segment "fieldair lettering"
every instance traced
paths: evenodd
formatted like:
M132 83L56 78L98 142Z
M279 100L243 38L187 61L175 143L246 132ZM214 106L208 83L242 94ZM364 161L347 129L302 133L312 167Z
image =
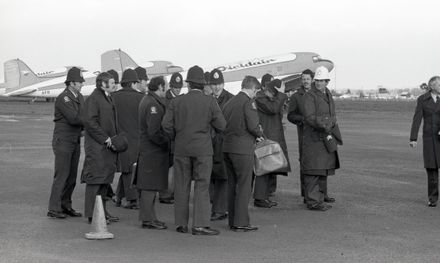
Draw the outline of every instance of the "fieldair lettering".
M239 68L246 68L264 64L266 64L277 61L274 59L256 59L256 60L245 62L224 66L217 67L217 69L219 69L221 71L231 70Z

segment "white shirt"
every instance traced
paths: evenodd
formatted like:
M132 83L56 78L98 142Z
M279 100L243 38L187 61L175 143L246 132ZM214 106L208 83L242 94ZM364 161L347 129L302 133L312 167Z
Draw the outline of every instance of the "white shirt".
M439 95L435 94L431 92L431 96L435 103L436 103Z

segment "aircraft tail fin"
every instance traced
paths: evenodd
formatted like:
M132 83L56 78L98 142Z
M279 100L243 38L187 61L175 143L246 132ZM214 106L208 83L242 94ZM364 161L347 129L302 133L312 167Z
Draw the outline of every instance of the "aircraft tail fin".
M6 93L11 92L18 89L40 82L41 81L38 77L24 62L19 59L15 59L4 62L4 70Z
M129 68L135 69L134 68L138 67L138 64L126 53L120 49L116 50L111 50L106 52L101 55L101 71L103 72L112 69L116 71L120 74L125 70Z

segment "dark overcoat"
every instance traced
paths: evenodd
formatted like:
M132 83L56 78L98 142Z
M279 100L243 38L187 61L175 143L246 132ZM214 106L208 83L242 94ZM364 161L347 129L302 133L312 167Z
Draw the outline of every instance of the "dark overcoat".
M289 121L297 126L298 145L299 155L299 159L301 163L302 147L302 142L304 123L304 115L302 111L303 107L304 96L306 93L306 89L305 91L304 87L300 87L290 98L289 103L287 118Z
M116 111L111 98L107 96L103 90L97 87L85 101L84 114L85 140L84 144L85 152L85 156L84 165L81 177L81 181L90 184L111 184L113 180L117 165L117 155L118 154L107 148L105 141L117 134L116 119Z
M440 143L438 133L440 129L440 100L437 100L437 104L433 99L430 92L428 92L418 97L417 104L412 124L410 137L410 141L417 141L419 128L423 119L423 132L422 136L423 140L423 150L424 168L439 168L440 160Z
M226 169L224 162L222 149L223 139L223 134L214 132L213 143L213 149L214 153L213 158L213 165L211 177L213 179L227 179ZM235 96L223 89L222 93L216 98L219 106L222 109L225 104L232 98Z
M137 189L155 191L164 190L168 188L169 154L170 148L170 141L167 135L161 127L161 123L166 110L165 102L153 92L149 92L142 100L139 106L139 128L140 134L139 155L137 171Z
M212 139L212 128L217 132L223 131L226 125L226 122L218 105L215 98L204 95L201 90L191 89L188 93L174 98L170 103L162 122L162 126L170 137L175 139L175 143L174 156L196 157L201 156L213 156Z
M330 91L327 88L324 93L312 86L312 89L304 95L304 102L303 109L305 120L304 124L302 150L301 169L305 174L325 176L334 174L334 171L340 167L339 159L337 150L333 152L329 153L325 145L324 141L328 135L331 135L339 145L342 145L342 139L335 113L335 105Z
M118 132L124 132L128 141L128 146L127 150L119 154L120 172L127 173L131 172L132 166L136 161L138 154L139 137L138 118L138 111L140 102L145 95L145 94L131 88L124 88L111 94L116 108L118 124Z
M263 93L258 94L255 100L258 112L260 124L263 130L264 135L269 139L275 141L279 143L288 162L288 168L277 171L276 174L287 175L291 170L288 154L287 146L284 134L284 129L282 121L283 117L284 105L288 97L283 93L279 92L272 98L268 97Z

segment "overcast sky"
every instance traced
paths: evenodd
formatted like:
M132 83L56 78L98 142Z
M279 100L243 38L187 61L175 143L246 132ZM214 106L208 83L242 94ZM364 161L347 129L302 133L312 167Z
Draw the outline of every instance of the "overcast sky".
M376 89L379 84L389 88L401 88L412 87L428 80L432 75L440 75L440 1L402 1L378 0L360 1L297 0L243 1L236 0L198 1L158 0L154 1L114 0L99 1L95 0L20 0L8 1L0 0L0 79L3 80L3 62L17 57L26 62L34 71L39 72L57 68L67 65L79 65L92 71L100 70L100 55L107 50L121 48L139 63L157 59L168 60L185 68L197 64L201 66L212 66L244 59L301 51L315 52L335 63L333 84L338 90L351 89Z

